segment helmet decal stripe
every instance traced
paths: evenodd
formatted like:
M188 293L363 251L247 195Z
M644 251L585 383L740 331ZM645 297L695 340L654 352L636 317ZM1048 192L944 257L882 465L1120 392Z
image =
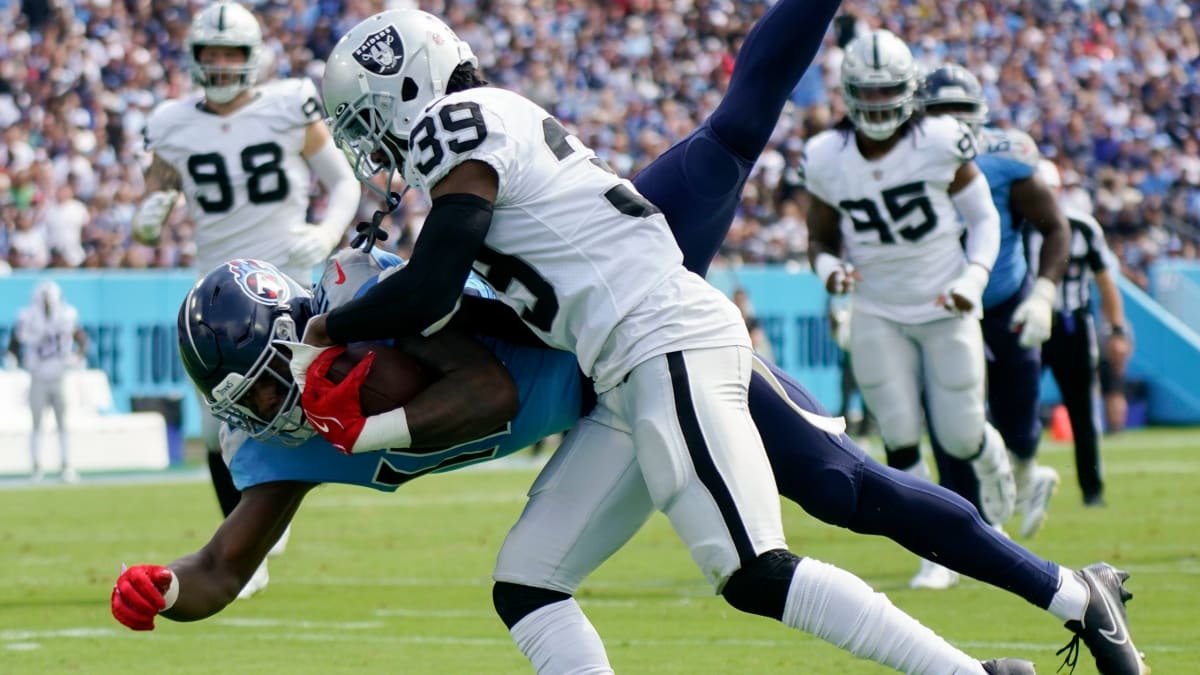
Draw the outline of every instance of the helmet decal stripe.
M218 31L225 31L225 13L226 7L224 3L222 3L219 8L217 27Z
M195 338L192 333L192 321L184 322L187 333L187 339L191 350L202 363L204 363L204 358L196 344ZM190 308L192 304L196 302L195 294L198 283L188 294L184 302L184 308Z
M872 36L873 59L875 68L881 68L879 49L879 33L875 32Z

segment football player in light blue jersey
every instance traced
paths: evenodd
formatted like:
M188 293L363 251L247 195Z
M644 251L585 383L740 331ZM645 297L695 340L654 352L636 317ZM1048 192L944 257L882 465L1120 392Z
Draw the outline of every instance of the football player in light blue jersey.
M313 434L294 446L255 433L242 421L237 426L227 425L222 430L222 444L236 485L242 490L255 485L277 481L353 484L390 492L413 478L428 473L446 471L513 454L545 436L567 430L579 417L584 406L584 387L575 358L567 352L513 344L494 337L479 336L476 340L502 362L516 388L516 401L520 412L497 427L481 429L480 436L439 449L407 448L344 456L332 451L328 440ZM390 270L404 264L399 256L374 249L369 253L351 247L332 256L313 296L313 311L322 312L358 296L373 286ZM226 305L246 304L252 310L239 269L257 263L234 260L210 274L206 279L215 293L226 293ZM441 344L451 339L461 349L460 340L449 336L435 340L406 341L405 348L443 372L454 367L455 356ZM429 396L438 398L444 390L466 386L478 405L489 410L474 419L487 419L504 407L505 395L498 395L494 384L482 390L453 376ZM463 292L470 296L494 299L496 294L483 279L472 273ZM247 316L232 306L230 316Z
M406 405L412 448L439 448L436 459L401 465L395 451L361 453L362 460L340 454L304 424L280 341L295 341L313 312L349 299L400 262L388 256L346 250L332 259L313 302L288 279L248 261L214 271L212 283L231 292L216 293L202 281L181 309L180 339L182 352L201 344L220 316L240 317L243 326L226 334L253 334L245 349L217 350L189 366L189 374L247 439L234 452L235 474L248 490L240 508L200 551L165 565L135 565L121 575L112 596L112 614L130 629L151 630L158 612L174 620L197 620L222 611L310 491L318 482L341 482L388 490L423 471L443 471L507 452L567 427L594 401L572 355L542 348L506 305L489 299L490 289L470 281L454 323L431 338L407 338L395 346L436 368L442 376ZM775 368L773 378L755 373L748 401L782 493L822 520L861 533L889 536L918 555L935 556L954 569L1015 593L1064 621L1103 664L1137 661L1132 642L1107 645L1101 632L1111 624L1125 628L1123 574L1102 563L1074 572L1036 556L987 527L975 509L958 496L873 461L844 434L827 433L809 420L828 414L803 387ZM663 210L692 270L704 270L724 237L743 185L766 142L788 95L819 43L796 47L796 26L816 23L811 14L830 14L837 5L780 0L756 26L776 26L773 32L752 32L745 42L726 99L700 128L641 172L633 182ZM572 602L570 595L558 590L498 583L492 594L499 614L511 630L530 614ZM1003 660L980 664L984 673L1029 673L1024 663ZM486 330L503 333L505 339L466 336ZM241 309L226 313L226 302Z
M917 95L929 115L951 115L967 123L976 133L979 151L975 162L986 178L1001 219L1001 247L983 296L983 333L988 352L988 414L1013 456L1018 491L1017 508L1023 515L1019 531L1022 537L1032 537L1044 522L1048 503L1060 479L1053 468L1037 466L1036 454L1042 426L1039 419L1040 345L1049 338L1055 292L1066 266L1070 229L1050 189L1035 176L1039 153L1032 139L1022 131L986 127L987 106L977 79L963 67L947 63L927 73ZM945 454L933 438L935 455L944 486L970 486L975 479L968 465ZM1051 244L1039 253L1039 276L1032 280L1021 230L1029 223ZM961 494L977 494L972 489Z

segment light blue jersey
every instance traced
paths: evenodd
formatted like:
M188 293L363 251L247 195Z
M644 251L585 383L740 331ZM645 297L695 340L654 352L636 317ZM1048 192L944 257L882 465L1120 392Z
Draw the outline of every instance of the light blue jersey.
M1001 236L999 252L983 295L983 305L985 310L1009 299L1023 287L1028 273L1028 266L1023 238L1018 228L1020 223L1014 221L1010 203L1011 186L1014 182L1029 178L1034 174L1039 156L1036 146L1028 135L1018 131L985 127L981 130L979 141L980 152L975 159L975 163L985 176L1001 219Z
M222 446L236 486L241 490L258 484L280 481L351 484L389 491L422 474L452 470L512 454L547 436L567 430L581 417L583 383L574 354L557 350L518 346L493 337L478 338L506 367L517 386L520 406L518 415L506 427L479 439L440 450L397 449L350 455L339 454L324 438L316 436L300 446L285 447L248 438L244 433L227 427L222 430ZM323 312L361 294L404 262L399 256L378 252L368 255L352 248L338 252L330 261L313 298L318 310ZM472 272L464 292L494 299L494 289Z

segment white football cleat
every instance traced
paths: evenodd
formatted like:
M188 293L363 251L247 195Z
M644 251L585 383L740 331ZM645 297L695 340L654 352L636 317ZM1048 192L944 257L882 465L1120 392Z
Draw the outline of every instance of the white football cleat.
M268 553L268 557L275 557L281 555L285 552L290 536L291 526L289 524L283 533L269 551Z
M257 569L250 579L237 595L237 599L247 599L265 588L269 582L269 577L266 560Z
M1023 513L1020 536L1024 538L1033 537L1040 529L1046 520L1048 507L1051 498L1056 491L1060 482L1059 474L1054 468L1045 466L1036 466L1026 488L1020 496L1018 502Z
M75 484L80 482L80 477L77 471L72 467L68 466L63 468L60 476L62 481L69 484Z
M919 571L910 581L909 586L914 589L944 590L954 586L959 582L959 574L941 565L928 560L922 559Z

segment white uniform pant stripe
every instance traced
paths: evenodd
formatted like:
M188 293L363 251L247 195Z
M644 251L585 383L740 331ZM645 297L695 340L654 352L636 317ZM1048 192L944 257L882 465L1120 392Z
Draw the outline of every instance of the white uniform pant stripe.
M530 501L501 548L494 579L573 594L582 580L631 538L656 508L665 513L706 577L718 590L746 559L785 545L774 478L746 403L751 353L744 347L686 350L679 355L685 366L691 429L687 434L702 437L704 469L698 469L679 419L673 378L667 355L655 356L634 368L626 382L602 395L594 411L571 430L530 490ZM720 485L724 496L717 498L699 474L708 473L707 481Z
M720 512L742 565L746 564L756 558L757 554L739 514L735 500L714 462L700 425L692 398L687 366L682 352L676 352L666 355L671 378L677 420L697 477L711 495Z

